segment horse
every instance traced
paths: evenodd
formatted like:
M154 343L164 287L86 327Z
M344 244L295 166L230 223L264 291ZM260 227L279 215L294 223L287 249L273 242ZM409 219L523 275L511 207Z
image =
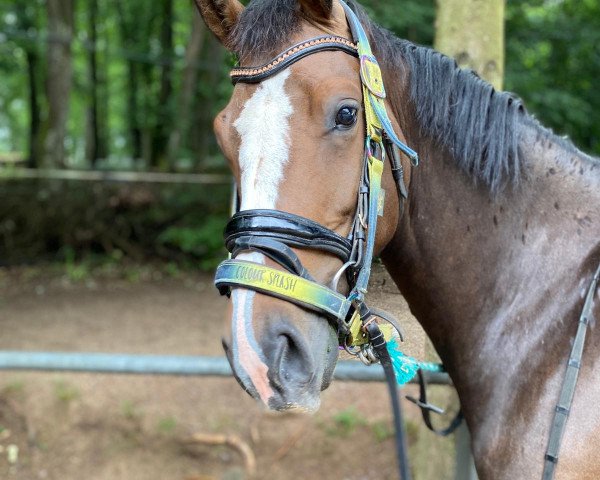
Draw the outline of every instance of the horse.
M419 151L420 165L403 154L396 166L386 161L381 182L386 194L372 244L436 349L458 393L471 438L476 467L480 480L541 478L546 462L557 462L546 453L556 408L582 308L587 304L589 325L573 400L566 426L555 474L558 479L600 479L600 412L594 407L600 400L600 385L594 371L600 356L600 337L593 320L600 315L600 303L592 284L600 256L600 163L541 125L514 95L497 91L471 71L459 69L453 60L433 50L397 38L371 21L359 5L348 1L362 24L379 64L387 95L382 98L399 141ZM366 123L358 60L341 48L322 49L288 64L280 52L324 35L353 40L342 0L263 0L244 6L236 0L195 0L208 27L256 81L236 83L230 101L213 122L217 140L237 182L240 212L264 209L307 219L302 228L310 229L317 223L341 237L347 237L356 223L357 198L361 196ZM339 329L316 310L239 285L230 291L231 340L223 342L237 381L251 395L273 410L315 411L319 405L320 392L329 386L338 356ZM239 248L235 258L270 267L271 279L284 290L292 280L277 275L283 261L303 267L315 282L347 293L350 287L346 276L339 274L343 262L333 249L317 250L301 244L270 249ZM398 187L398 169L405 191ZM278 69L263 79L261 73Z

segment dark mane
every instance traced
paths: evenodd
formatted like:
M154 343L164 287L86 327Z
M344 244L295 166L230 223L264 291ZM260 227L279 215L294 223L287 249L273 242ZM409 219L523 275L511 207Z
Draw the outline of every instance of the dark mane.
M407 70L409 77L409 93L414 106L417 121L422 135L435 141L449 151L459 167L490 187L493 192L498 191L508 181L516 182L520 176L521 166L519 147L519 125L522 119L528 116L520 99L509 93L496 91L489 83L483 80L473 71L459 68L456 61L430 48L418 46L408 41L396 38L393 34L370 21L363 10L359 8L361 21L371 32L373 49L384 70L392 71Z
M536 122L527 115L521 101L510 94L498 91L471 71L460 69L454 60L429 48L418 46L410 42L396 38L393 34L373 23L360 6L354 5L364 27L371 35L373 49L384 70L393 71L406 70L409 75L409 94L415 108L416 118L421 134L436 141L452 154L460 168L469 173L472 177L485 183L495 192L508 182L518 180L521 172L521 162L519 152L519 123L526 118ZM301 19L297 0L253 0L245 10L229 39L230 48L242 58L259 55L271 57L288 45L289 37L299 28Z

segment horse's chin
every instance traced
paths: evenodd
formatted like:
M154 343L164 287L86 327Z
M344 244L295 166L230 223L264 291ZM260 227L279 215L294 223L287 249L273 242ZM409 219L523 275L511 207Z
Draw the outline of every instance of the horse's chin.
M268 406L271 411L277 412L286 415L300 415L313 414L317 412L320 406L320 397L318 394L315 396L301 400L297 403L279 403L271 399Z
M322 385L321 388L315 388L295 395L288 393L284 398L277 392L273 396L269 398L266 405L256 390L252 385L248 385L240 379L234 369L233 375L242 388L268 411L284 415L313 414L317 412L321 403L320 392L330 385L331 379L328 379L327 383Z

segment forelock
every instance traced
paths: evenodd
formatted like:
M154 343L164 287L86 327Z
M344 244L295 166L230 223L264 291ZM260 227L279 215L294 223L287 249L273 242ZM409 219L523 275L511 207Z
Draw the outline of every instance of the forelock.
M273 57L287 46L291 36L297 32L300 27L301 19L299 4L296 0L253 0L242 13L238 22L233 29L228 39L228 47L242 60L250 58Z

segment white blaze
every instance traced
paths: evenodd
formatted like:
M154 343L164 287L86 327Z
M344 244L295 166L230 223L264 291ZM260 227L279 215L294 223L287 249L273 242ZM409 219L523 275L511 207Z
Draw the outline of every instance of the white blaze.
M242 197L241 210L261 208L274 210L278 194L279 184L283 176L283 171L289 157L289 146L288 142L289 126L288 117L294 112L289 99L284 90L284 85L290 73L288 69L261 83L253 95L246 103L238 119L233 123L241 138L241 144L239 154L239 163L241 171L241 189Z
M241 210L256 209L275 209L280 184L284 170L289 158L289 117L294 111L283 87L290 73L287 69L275 76L261 83L250 99L245 104L239 117L233 124L241 138L239 161L241 176ZM234 344L234 360L238 374L243 381L252 383L265 404L273 394L267 376L267 367L255 339L252 324L254 291L243 289L233 289L232 295L233 309L232 329ZM239 254L237 258L264 264L264 255L255 252Z

